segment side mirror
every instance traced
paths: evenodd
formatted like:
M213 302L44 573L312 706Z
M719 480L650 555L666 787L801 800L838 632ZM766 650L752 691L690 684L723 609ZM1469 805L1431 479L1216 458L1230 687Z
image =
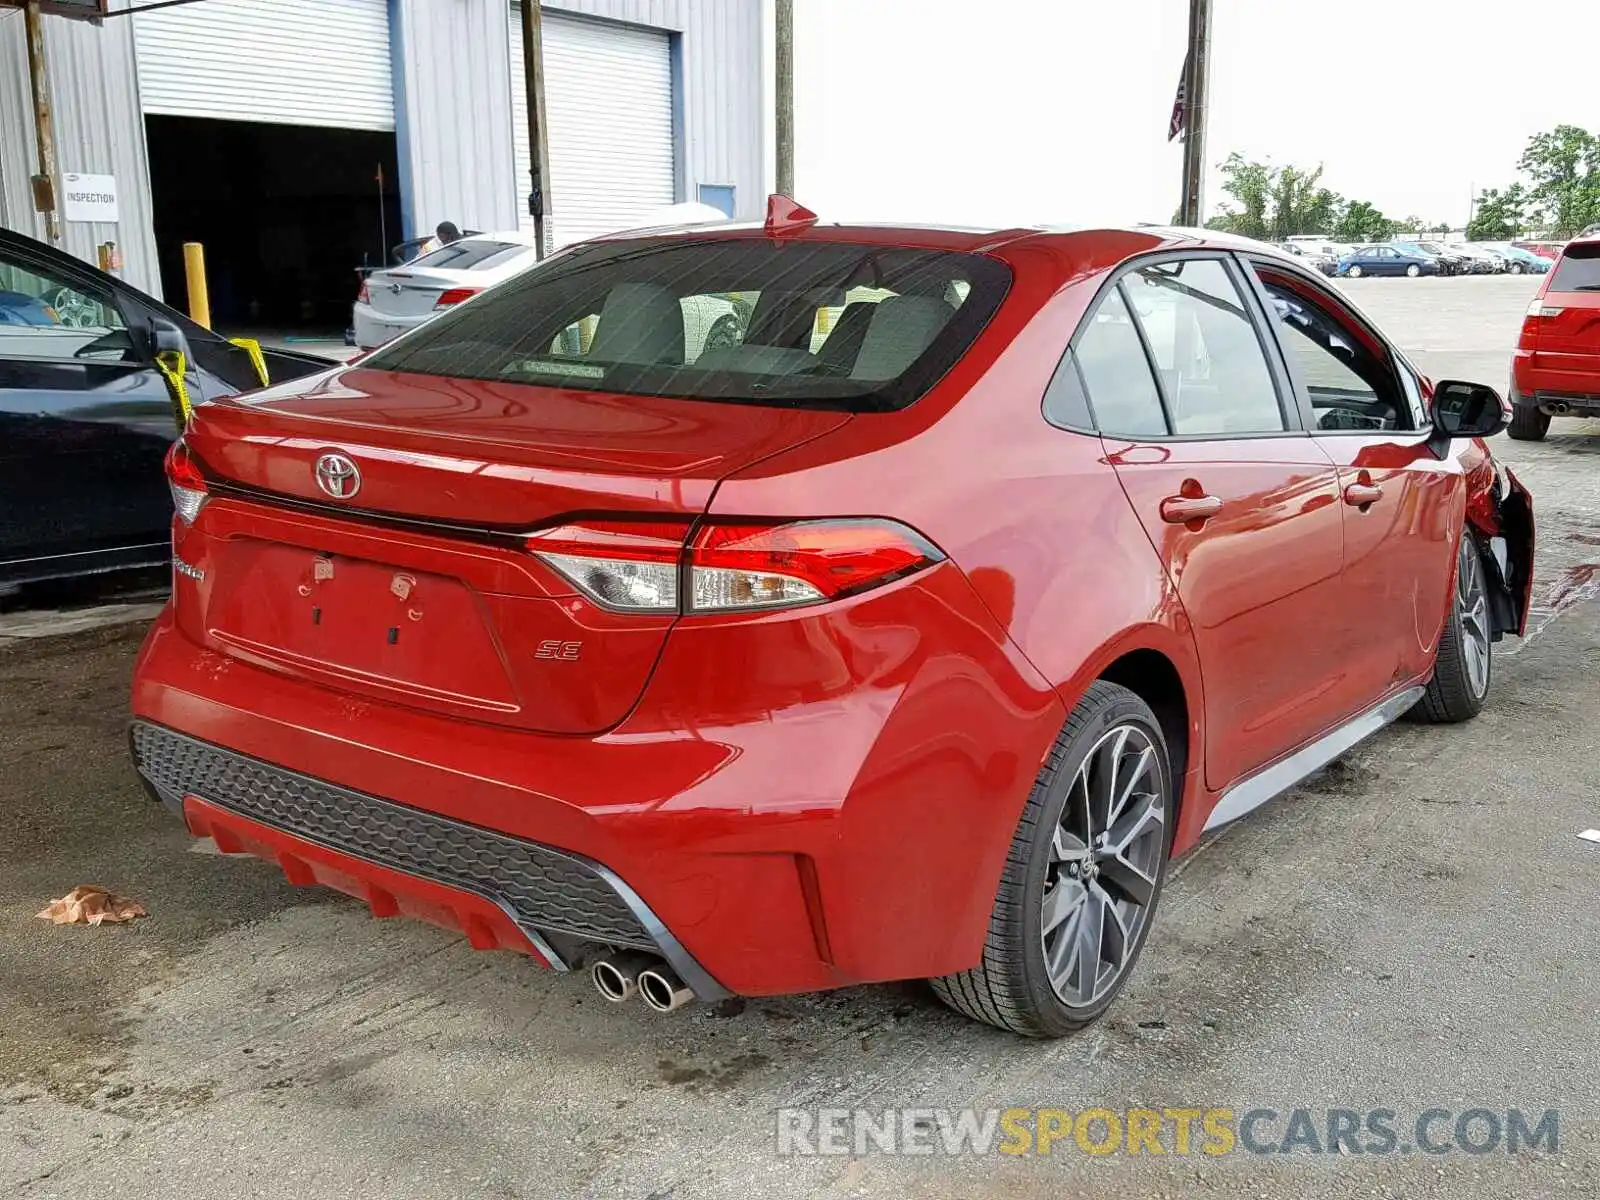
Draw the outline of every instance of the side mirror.
M183 355L187 361L191 357L189 344L183 330L173 322L161 316L153 316L150 321L152 358L164 351L174 351Z
M151 361L165 383L172 404L173 416L180 434L186 429L193 412L193 402L189 391L193 362L191 350L185 334L175 323L161 316L153 316L150 323Z
M1436 384L1432 395L1431 417L1435 443L1457 438L1492 436L1506 427L1507 417L1503 402L1498 392L1490 386L1465 381L1447 380Z

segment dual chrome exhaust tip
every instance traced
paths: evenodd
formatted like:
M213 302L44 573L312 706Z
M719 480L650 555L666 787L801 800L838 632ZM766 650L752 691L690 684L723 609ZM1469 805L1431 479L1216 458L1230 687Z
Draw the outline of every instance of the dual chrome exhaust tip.
M623 1003L638 995L653 1010L663 1013L671 1012L686 1005L695 999L694 994L673 969L657 957L642 953L629 953L598 959L591 969L591 978L599 994L612 1003Z

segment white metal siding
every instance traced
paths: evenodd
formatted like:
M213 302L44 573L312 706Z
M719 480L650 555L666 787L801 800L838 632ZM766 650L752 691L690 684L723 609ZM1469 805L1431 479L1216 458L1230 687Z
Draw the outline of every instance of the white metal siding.
M145 113L300 125L391 131L395 127L387 0L208 0L124 18L135 23L142 108Z
M554 246L625 228L650 211L673 203L675 192L671 54L667 33L557 15L546 9L542 21L550 173L548 206L552 213L550 236ZM519 10L513 10L511 25L511 79L519 213L528 227L529 156Z
M138 109L131 24L139 17L112 19L98 25L46 16L43 27L60 171L64 173L112 174L118 182L119 221L115 223L62 222L62 249L93 264L98 243L116 241L123 255L125 281L160 298L161 288L153 230L143 120ZM33 211L28 179L37 168L22 11L0 8L0 225L43 239L44 223ZM126 7L126 0L113 0L113 9Z
M521 208L515 200L509 59L505 52L510 14L505 0L399 0L392 9L404 83L399 92L404 105L398 149L409 236L430 234L439 222L450 219L462 229L499 230L516 228Z

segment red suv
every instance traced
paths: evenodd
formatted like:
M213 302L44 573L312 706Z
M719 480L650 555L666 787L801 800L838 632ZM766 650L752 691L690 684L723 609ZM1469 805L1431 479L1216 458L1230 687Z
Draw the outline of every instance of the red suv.
M463 304L349 367L200 409L172 458L174 593L136 663L132 752L149 789L195 832L361 898L379 915L412 914L564 970L583 962L604 996L668 1010L688 1001L924 977L961 1012L1027 1035L1058 1036L1099 1016L1123 984L1149 930L1170 856L1285 789L1404 712L1447 722L1473 716L1489 692L1492 642L1523 628L1533 534L1528 496L1479 441L1505 420L1492 388L1428 381L1317 274L1264 247L1163 230L969 232L825 226L778 200L767 224L584 244Z
M1568 242L1528 308L1512 363L1510 437L1520 440L1541 440L1546 435L1552 415L1600 417L1600 236Z

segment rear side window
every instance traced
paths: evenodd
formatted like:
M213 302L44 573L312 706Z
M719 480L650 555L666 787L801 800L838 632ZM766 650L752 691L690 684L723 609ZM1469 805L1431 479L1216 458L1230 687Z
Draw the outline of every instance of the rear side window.
M531 250L529 246L490 239L464 239L442 247L418 258L406 265L412 267L456 270L483 269L499 265Z
M1600 291L1600 240L1593 242L1569 244L1555 268L1546 292L1567 292Z
M1099 430L1107 435L1132 437L1165 436L1168 432L1156 383L1119 285L1104 299L1079 336L1074 354Z
M1212 259L1181 259L1140 268L1124 278L1123 286L1153 354L1175 434L1182 436L1230 435L1281 432L1288 427L1254 321L1222 262Z
M497 287L455 312L441 316L364 361L374 369L592 390L726 401L879 411L904 407L922 396L967 351L1004 298L1012 277L1006 265L988 256L870 245L786 241L763 237L617 242L580 247Z

